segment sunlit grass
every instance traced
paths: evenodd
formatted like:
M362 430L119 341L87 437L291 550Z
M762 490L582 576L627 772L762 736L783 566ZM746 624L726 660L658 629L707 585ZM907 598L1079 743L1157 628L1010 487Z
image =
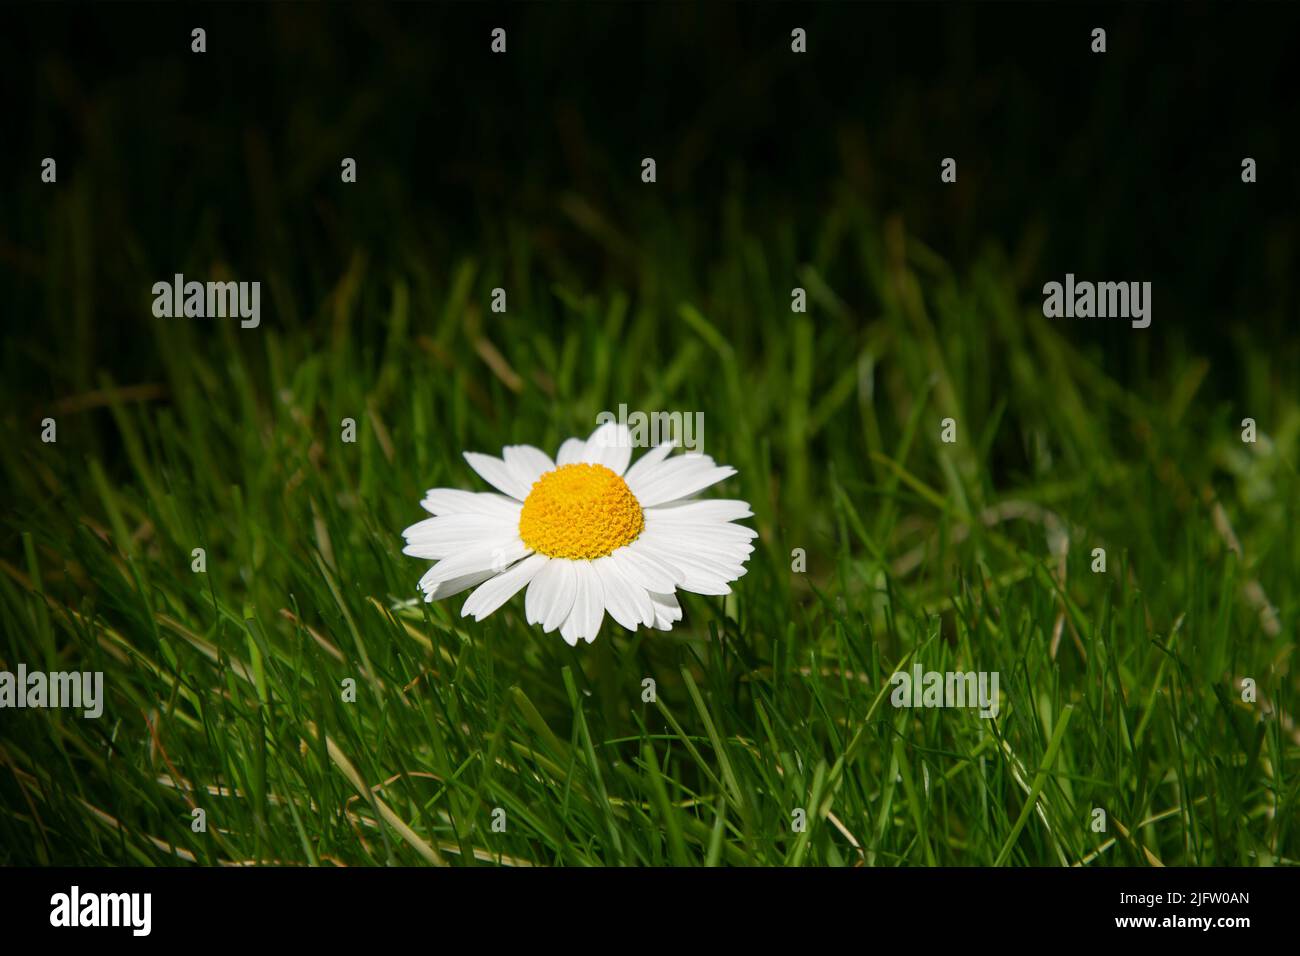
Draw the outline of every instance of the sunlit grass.
M1140 384L1111 377L1104 352L1137 346L1137 335L1047 322L994 254L958 276L902 229L847 203L805 259L791 234L733 235L716 271L700 276L677 254L670 224L644 232L632 275L590 287L539 248L379 269L360 255L312 301L271 300L261 326L141 316L140 348L157 377L121 382L93 368L57 304L47 320L71 345L45 396L6 394L4 478L8 493L0 583L4 667L105 670L108 700L97 722L58 712L6 711L0 719L0 860L7 863L566 864L1270 864L1298 859L1296 682L1292 672L1300 565L1300 410L1259 342L1213 357L1171 352ZM432 486L482 487L459 454L523 441L551 449L619 406L705 413L705 450L740 470L717 493L750 500L761 536L746 575L727 599L688 597L678 629L629 635L607 620L597 644L573 649L525 624L519 598L479 625L458 616L463 597L428 606L415 600L424 563L401 555L400 529L420 518L421 493ZM895 710L888 677L917 661L928 670L999 671L1003 705L995 721L966 710ZM1215 372L1238 364L1264 380L1240 401L1214 387ZM810 312L790 313L791 286L808 289ZM505 316L486 310L496 285L510 292ZM1243 445L1239 420L1257 419L1262 440ZM41 444L37 421L56 418L58 443ZM1239 679L1254 679L1259 699L1242 702ZM341 441L342 419L356 420L356 444ZM193 548L206 550L207 573L191 571ZM940 441L942 419L956 421L957 442ZM207 832L192 831L192 808L206 810ZM1105 548L1107 571L1092 573L1093 548ZM792 572L793 549L805 549L807 572Z

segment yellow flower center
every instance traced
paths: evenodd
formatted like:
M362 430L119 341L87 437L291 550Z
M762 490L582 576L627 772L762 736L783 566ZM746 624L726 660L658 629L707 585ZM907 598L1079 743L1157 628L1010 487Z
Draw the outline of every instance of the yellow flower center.
M535 551L550 557L573 559L592 559L606 555L636 539L644 527L643 513L639 503L622 478L601 464L576 463L561 466L541 476L533 485L523 505L518 530L524 543Z

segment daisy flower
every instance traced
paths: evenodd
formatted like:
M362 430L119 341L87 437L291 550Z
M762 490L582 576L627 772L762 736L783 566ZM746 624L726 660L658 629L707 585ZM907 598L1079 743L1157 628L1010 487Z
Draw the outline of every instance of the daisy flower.
M497 491L479 492L440 488L429 490L421 505L434 516L404 529L405 555L437 561L418 582L428 602L473 589L461 612L480 621L526 587L525 618L548 633L557 629L569 644L594 641L606 613L631 632L641 625L667 631L683 617L675 590L711 595L730 594L729 583L743 575L756 531L731 522L753 514L744 500L696 499L698 492L736 473L705 455L690 453L669 458L673 442L655 446L630 467L631 437L626 425L612 422L599 426L586 442L573 437L562 444L554 461L535 446L506 446L501 458L466 451L466 462Z

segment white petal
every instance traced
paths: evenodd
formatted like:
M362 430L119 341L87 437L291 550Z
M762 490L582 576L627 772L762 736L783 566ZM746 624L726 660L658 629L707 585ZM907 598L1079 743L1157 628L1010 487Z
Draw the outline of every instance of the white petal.
M550 560L546 555L533 554L482 584L470 595L462 609L462 616L474 615L475 620L480 621L497 609L531 581Z
M642 546L642 554L671 564L681 570L684 577L677 587L691 592L713 595L724 595L731 592L728 582L742 575L743 569L738 562L723 562L692 554L683 547L668 546L660 542L646 541L644 535L637 540Z
M709 456L697 453L688 453L683 455L675 456L654 464L648 464L634 475L630 477L624 476L631 490L639 496L641 491L650 488L663 479L700 469L716 467L716 462Z
M691 567L698 568L706 573L720 575L728 582L745 574L743 566L752 551L752 546L747 544L734 548L720 548L680 543L669 543L663 550L667 560L686 571Z
M627 426L616 422L606 422L598 427L588 439L582 461L605 466L618 475L622 476L627 469L631 457L632 445L631 435Z
M586 449L586 442L578 438L569 438L562 443L556 458L557 465L573 464L581 462Z
M653 540L667 540L709 548L721 548L729 552L752 551L756 535L752 529L739 525L718 522L694 524L661 521L647 518L641 534Z
M685 455L667 461L638 481L636 486L628 486L644 509L689 496L737 473L735 469L728 466L717 466L706 456Z
M436 584L430 584L428 588L424 588L424 580L421 581L421 588L425 590L425 599L426 603L452 596L480 584L484 581L495 576L497 572L490 570L486 570L469 574Z
M517 536L512 540L491 541L459 552L440 561L429 570L421 581L421 586L425 587L478 571L493 571L499 573L505 570L514 562L530 553L530 549Z
M708 564L718 569L738 570L748 559L755 547L746 540L726 540L666 533L659 529L646 529L641 537L667 560L677 566L694 561Z
M572 635L593 643L600 628L605 613L604 592L600 577L587 560L572 561L577 588L573 608L561 631L566 640Z
M528 489L545 473L554 470L555 465L548 455L533 446L524 445L506 446L503 450L503 457L506 464Z
M403 549L403 553L416 557L431 559L441 559L479 545L488 540L508 540L517 533L517 521L503 520L478 514L454 514L425 519L405 529L402 533L408 544Z
M652 591L671 593L676 584L684 580L684 576L680 570L657 559L643 554L635 541L628 545L615 550L610 556L618 563L619 569L631 582Z
M742 500L728 499L706 499L708 500L676 501L663 504L647 509L647 520L653 516L656 520L696 523L705 522L728 522L749 517L753 514L748 503Z
M573 606L576 589L571 563L563 560L552 560L545 565L529 585L525 601L526 618L530 624L541 624L544 632L548 633L561 625L568 616Z
M738 525L719 523L692 525L654 521L647 519L642 534L657 537L662 536L707 547L725 548L729 550L737 550L747 547L752 551L757 534L752 529Z
M477 514L517 521L521 510L520 502L507 496L493 492L473 492L457 489L438 488L428 490L421 506L431 513L438 516L456 514Z
M681 620L683 615L678 600L674 594L655 593L651 592L649 596L653 602L655 614L654 628L666 631L671 630L673 622Z
M492 456L474 452L465 452L464 457L471 467L486 481L501 491L522 502L527 496L531 486L525 484L503 460Z
M647 475L647 473L658 466L671 452L676 445L672 442L664 442L646 453L633 464L623 476L625 481L630 485L634 482Z
M576 646L579 641L580 637L575 616L571 613L561 626L560 631L560 635L565 642L571 646Z
M645 589L632 584L623 576L609 556L605 556L592 561L591 565L600 578L603 589L605 608L614 620L629 631L635 631L640 623L653 625L653 606Z

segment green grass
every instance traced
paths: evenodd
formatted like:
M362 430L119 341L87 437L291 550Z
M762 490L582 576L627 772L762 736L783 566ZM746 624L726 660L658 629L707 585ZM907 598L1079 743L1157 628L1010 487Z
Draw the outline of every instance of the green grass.
M628 252L597 281L548 246L521 237L439 267L419 255L374 265L362 253L311 296L273 274L261 327L138 316L139 337L119 344L155 373L120 381L95 366L75 242L52 241L45 268L75 280L53 297L33 362L51 375L45 395L6 388L4 481L8 491L0 588L3 666L104 670L108 702L99 721L53 711L0 714L0 862L12 864L313 864L1270 865L1299 861L1297 683L1290 668L1300 614L1300 409L1281 354L1243 337L1235 349L1198 356L1159 314L1147 333L1043 320L1033 267L990 251L959 275L902 229L845 198L818 236L746 232L738 205L723 216L722 245L706 272L691 262L667 216L630 236L574 205L565 228ZM746 575L727 599L687 596L677 629L628 635L607 619L597 644L575 648L525 625L519 597L479 625L458 616L464 595L432 606L412 601L425 563L399 553L426 487L484 487L459 456L522 441L553 450L616 406L704 412L706 451L740 473L711 493L750 500L761 536ZM927 669L999 671L1003 705L996 721L962 710L893 708L888 677L916 661ZM71 236L90 213L74 192L55 214ZM808 288L810 314L790 314L790 286ZM495 285L510 293L506 316L486 310ZM1256 418L1261 441L1242 444L1239 421ZM157 277L144 266L122 286L145 290ZM58 419L57 444L38 440L45 415ZM357 420L356 444L340 441L343 418ZM957 443L939 441L946 417L957 420ZM1090 571L1094 547L1106 548L1107 572ZM191 831L193 806L206 810L207 833ZM1241 700L1241 677L1257 682L1257 702ZM806 549L807 572L792 572L792 549ZM206 549L207 573L191 572L196 547ZM356 680L356 702L342 701L344 679Z

